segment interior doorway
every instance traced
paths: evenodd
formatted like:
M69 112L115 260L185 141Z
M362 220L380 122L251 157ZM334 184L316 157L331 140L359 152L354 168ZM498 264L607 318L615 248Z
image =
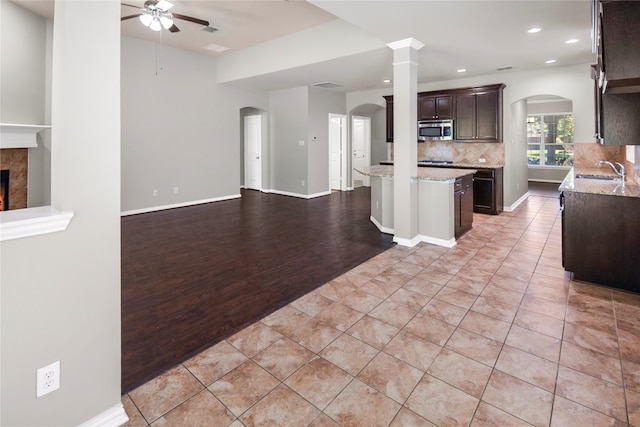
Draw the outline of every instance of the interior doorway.
M245 174L244 178L245 184L245 189L262 190L262 142L261 137L262 133L261 128L261 115L244 116L244 132Z
M347 128L346 124L347 116L338 114L329 113L329 181L330 190L334 190L347 191L347 167L348 159L346 155L348 151L347 144Z
M356 169L366 166L370 166L371 158L370 148L371 146L371 117L352 116L352 134L353 156L353 187L363 186L370 187L370 177L357 172Z

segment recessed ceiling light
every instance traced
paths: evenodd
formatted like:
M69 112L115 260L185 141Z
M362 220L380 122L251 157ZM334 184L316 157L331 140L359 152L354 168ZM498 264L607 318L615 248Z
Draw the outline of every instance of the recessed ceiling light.
M462 68L458 69L457 70L458 73L463 73L467 71L466 69Z
M547 64L551 64L556 62L556 60L555 59L551 59L544 62Z
M579 39L572 38L572 39L567 40L565 43L569 44L573 44L579 42Z
M384 79L383 82L386 83L391 83L391 80L389 79Z
M538 27L532 27L534 28L530 28L527 32L531 34L537 33L541 31L542 31L542 29Z

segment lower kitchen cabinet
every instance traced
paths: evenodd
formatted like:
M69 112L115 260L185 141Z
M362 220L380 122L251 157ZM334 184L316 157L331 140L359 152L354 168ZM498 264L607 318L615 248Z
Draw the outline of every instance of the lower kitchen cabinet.
M638 262L638 248L640 248L640 198L564 191L562 198L564 202L562 217L562 252L564 269L574 273L574 279L600 284L640 293L640 262Z
M473 182L472 175L467 175L456 179L454 189L454 219L455 223L454 230L454 234L456 239L461 236L472 228L473 216Z
M473 178L473 191L474 197L473 208L473 212L497 215L503 210L503 168L489 168L485 169L478 169Z

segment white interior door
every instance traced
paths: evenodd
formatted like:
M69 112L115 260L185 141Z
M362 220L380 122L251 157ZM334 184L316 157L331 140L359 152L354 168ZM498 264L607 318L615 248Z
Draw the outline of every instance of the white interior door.
M346 161L345 157L347 140L346 135L346 116L337 114L329 113L329 178L330 190L346 190Z
M370 185L370 180L368 176L358 173L355 169L365 166L370 166L371 128L371 117L352 116L352 133L353 155L353 186L356 187L362 185L369 187Z
M244 121L245 166L245 187L251 189L258 190L262 190L262 171L261 148L261 115L245 116Z

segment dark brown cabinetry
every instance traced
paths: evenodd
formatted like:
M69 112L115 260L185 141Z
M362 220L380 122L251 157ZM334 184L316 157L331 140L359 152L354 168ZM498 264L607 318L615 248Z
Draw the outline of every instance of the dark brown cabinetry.
M393 96L384 96L386 103L386 142L393 142L394 134L394 115L393 100Z
M596 116L595 127L597 141L607 145L640 145L640 123L637 119L640 114L640 46L640 1L603 1L593 0L594 26L595 41L594 50L597 54L598 63L592 66L592 75L594 79Z
M614 287L640 293L640 263L638 263L638 248L640 244L640 198L572 192L563 192L564 204L562 216L563 236L563 260L565 269L574 273L575 279Z
M425 120L454 119L454 141L459 142L502 142L503 91L505 84L497 84L487 86L418 93L418 121ZM393 142L394 136L394 114L393 95L384 96L386 103L386 142Z
M473 216L473 182L472 175L467 175L456 179L454 191L454 208L455 212L454 219L455 219L454 234L456 239L461 236L472 228Z
M491 86L467 89L456 94L455 99L455 108L454 137L456 141L465 142L502 142L502 92L505 85L494 85Z
M496 215L503 211L503 168L490 168L477 170L473 177L474 212Z
M450 95L430 96L422 94L418 94L418 120L438 120L451 119L453 114L453 97Z

